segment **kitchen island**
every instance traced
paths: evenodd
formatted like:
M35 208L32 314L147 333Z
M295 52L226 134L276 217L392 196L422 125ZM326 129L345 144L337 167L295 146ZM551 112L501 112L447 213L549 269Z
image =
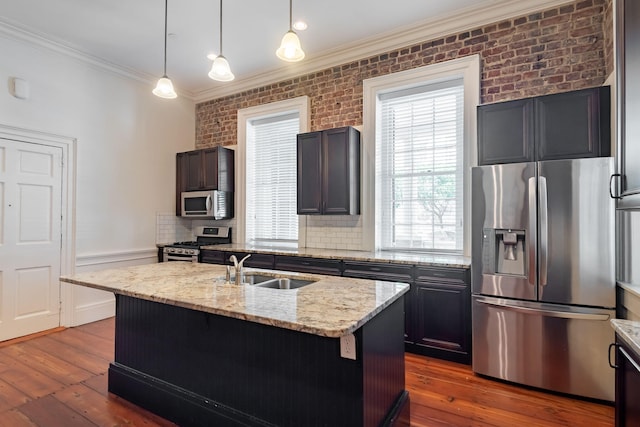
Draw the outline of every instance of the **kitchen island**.
M404 322L403 295L410 288L406 284L305 274L287 273L287 277L315 280L312 284L296 289L273 289L224 283L224 266L171 262L80 274L60 279L66 282L113 292L116 296L115 360L109 367L109 391L181 425L314 426L354 426L409 425L408 393L404 390ZM272 275L286 274L272 271Z

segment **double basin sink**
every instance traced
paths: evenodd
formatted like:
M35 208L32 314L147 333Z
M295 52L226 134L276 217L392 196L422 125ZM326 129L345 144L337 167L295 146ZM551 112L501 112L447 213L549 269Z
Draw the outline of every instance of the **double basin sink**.
M245 273L244 282L243 284L264 288L277 289L295 289L300 288L315 282L316 281L294 278L278 277L262 274Z

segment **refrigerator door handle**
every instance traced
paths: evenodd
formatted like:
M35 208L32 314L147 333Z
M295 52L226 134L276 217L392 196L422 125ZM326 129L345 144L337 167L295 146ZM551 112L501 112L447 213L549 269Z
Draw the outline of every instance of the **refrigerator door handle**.
M536 205L537 207L536 180L535 176L528 179L528 206L529 210L528 215L529 222L528 229L528 249L528 274L527 276L529 284L533 286L536 284L536 277L535 273L536 269L536 264L535 260L536 254L537 239L536 232Z
M539 189L539 209L540 213L539 218L540 226L539 241L540 239L539 252L539 282L541 287L547 285L547 277L548 245L548 207L547 184L545 176L540 176L538 181Z
M518 312L526 314L537 315L560 318L585 320L606 321L610 319L609 314L589 312L576 307L569 307L565 310L561 309L537 308L530 307L523 305L518 305L506 302L503 300L485 297L475 299L478 303L495 307L499 307L500 309Z

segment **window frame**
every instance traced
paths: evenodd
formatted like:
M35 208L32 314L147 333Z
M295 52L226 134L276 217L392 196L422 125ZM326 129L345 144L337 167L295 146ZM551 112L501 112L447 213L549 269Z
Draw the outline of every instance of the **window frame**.
M247 203L246 174L247 166L246 161L247 125L249 121L293 113L299 113L300 133L310 132L310 101L307 95L286 100L256 106L238 110L236 159L237 159L235 180L236 184L235 195L236 237L234 241L242 244L246 244L246 207ZM303 248L306 244L306 217L298 215L298 246Z
M378 97L382 94L454 79L462 79L464 87L463 166L463 256L470 256L471 246L471 167L477 165L477 115L476 110L480 100L480 55L469 56L364 80L363 85L363 128L362 147L364 159L374 159L362 163L362 182L363 208L362 213L363 235L362 246L364 250L374 251L380 247L380 223L377 212L376 202L380 199L375 157L378 132L380 125L380 112L378 108Z

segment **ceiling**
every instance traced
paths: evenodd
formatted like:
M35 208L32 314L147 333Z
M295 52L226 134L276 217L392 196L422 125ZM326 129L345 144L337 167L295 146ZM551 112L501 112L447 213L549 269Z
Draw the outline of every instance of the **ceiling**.
M459 16L473 16L489 9L498 10L537 1L506 0L294 0L293 5L293 20L302 19L308 23L308 29L298 32L306 57L301 63L286 63L275 57L275 51L289 25L289 4L287 0L228 0L223 2L223 51L238 81L254 79L266 73L283 76L298 74L315 61L353 49L364 42L375 46L377 42ZM52 46L150 82L161 76L163 66L164 0L0 0L0 27ZM219 0L168 0L167 73L178 90L188 96L196 98L202 93L213 93L229 83L214 82L207 76L211 63L206 54L219 54ZM543 0L536 3L550 3L559 0Z

